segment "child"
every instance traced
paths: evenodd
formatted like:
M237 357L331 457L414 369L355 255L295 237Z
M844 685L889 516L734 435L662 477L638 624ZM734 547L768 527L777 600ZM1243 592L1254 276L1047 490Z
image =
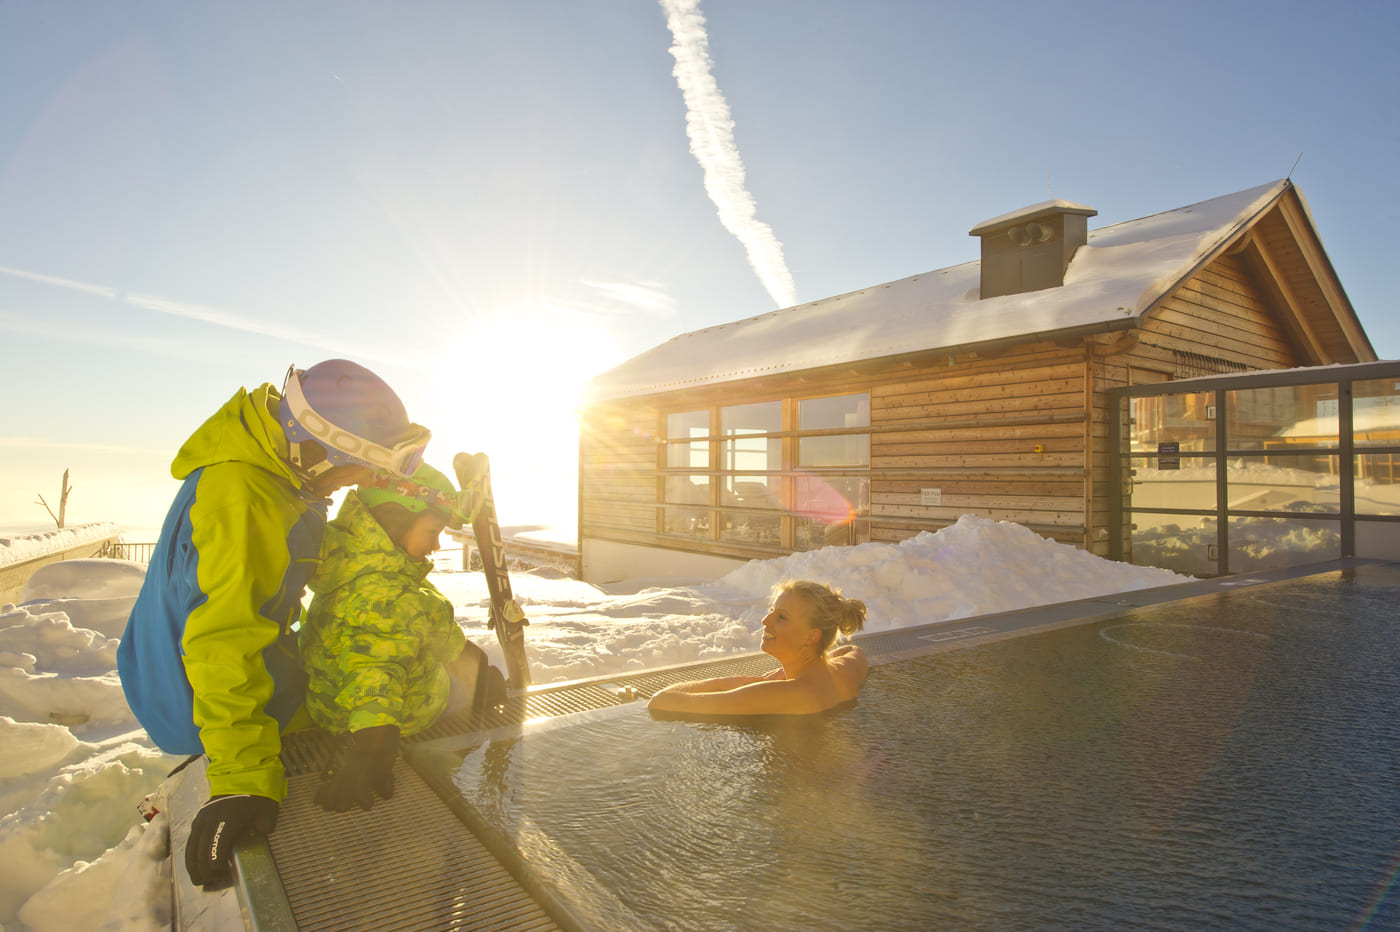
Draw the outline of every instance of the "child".
M443 528L463 524L456 491L442 473L424 463L409 481L380 478L351 492L325 532L321 566L308 585L315 592L300 633L302 660L309 678L306 706L315 724L342 737L315 801L333 811L372 807L376 793L390 799L393 789L392 769L401 737L427 729L446 712L505 701L505 681L479 648L467 641L454 619L453 605L426 578Z

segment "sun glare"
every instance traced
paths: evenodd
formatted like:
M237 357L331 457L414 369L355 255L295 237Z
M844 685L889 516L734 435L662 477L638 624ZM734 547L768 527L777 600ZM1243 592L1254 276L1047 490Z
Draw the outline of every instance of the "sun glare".
M621 354L609 333L581 316L544 310L521 310L473 320L455 340L442 347L439 379L428 424L434 434L427 461L448 470L455 452L485 452L491 457L493 488L502 525L529 524L573 525L577 513L577 411L584 382L621 361Z

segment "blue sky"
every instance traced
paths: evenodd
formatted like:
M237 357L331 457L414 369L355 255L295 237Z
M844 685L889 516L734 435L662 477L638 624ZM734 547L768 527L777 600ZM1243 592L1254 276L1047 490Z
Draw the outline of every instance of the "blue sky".
M1399 212L1400 72L1392 63L1400 5L1385 2L963 3L706 0L700 4L712 88L690 71L688 93L678 84L666 9L648 0L546 2L0 3L0 354L11 385L0 413L0 525L46 522L37 492L54 502L63 468L73 468L69 520L156 525L174 488L167 464L184 437L238 387L280 380L287 367L347 355L382 373L437 436L428 458L445 467L459 448L492 453L504 521L548 519L573 502L574 444L567 408L577 381L679 333L977 258L975 223L1053 195L1096 207L1093 228L1241 190L1290 174L1306 196L1330 257L1381 358L1400 357L1390 253ZM687 110L732 120L728 175L712 168L718 205L687 133ZM679 47L699 55L694 20Z

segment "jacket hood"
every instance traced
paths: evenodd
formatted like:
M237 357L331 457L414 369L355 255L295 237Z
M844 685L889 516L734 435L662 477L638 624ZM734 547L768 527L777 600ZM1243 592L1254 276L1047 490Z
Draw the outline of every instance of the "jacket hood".
M420 585L433 567L431 561L413 559L394 542L357 495L346 495L338 514L327 526L323 541L321 564L309 583L309 589L320 594L329 593L360 576L368 574L393 574L406 578L411 586Z
M304 483L288 462L289 444L280 426L277 411L281 396L271 383L266 383L250 392L242 388L187 439L172 462L171 471L174 478L182 480L197 469L221 463L238 462L258 467L285 477L299 489Z

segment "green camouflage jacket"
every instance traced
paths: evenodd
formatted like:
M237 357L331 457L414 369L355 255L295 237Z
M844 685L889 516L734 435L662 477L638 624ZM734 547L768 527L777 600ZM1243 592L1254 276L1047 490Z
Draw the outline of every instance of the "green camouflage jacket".
M413 559L393 542L355 493L350 493L324 533L321 565L308 584L314 595L300 632L301 657L309 678L306 706L315 723L334 733L352 732L379 725L397 725L406 736L430 727L446 708L451 684L444 664L458 658L466 639L454 619L453 605L426 579L431 561Z

